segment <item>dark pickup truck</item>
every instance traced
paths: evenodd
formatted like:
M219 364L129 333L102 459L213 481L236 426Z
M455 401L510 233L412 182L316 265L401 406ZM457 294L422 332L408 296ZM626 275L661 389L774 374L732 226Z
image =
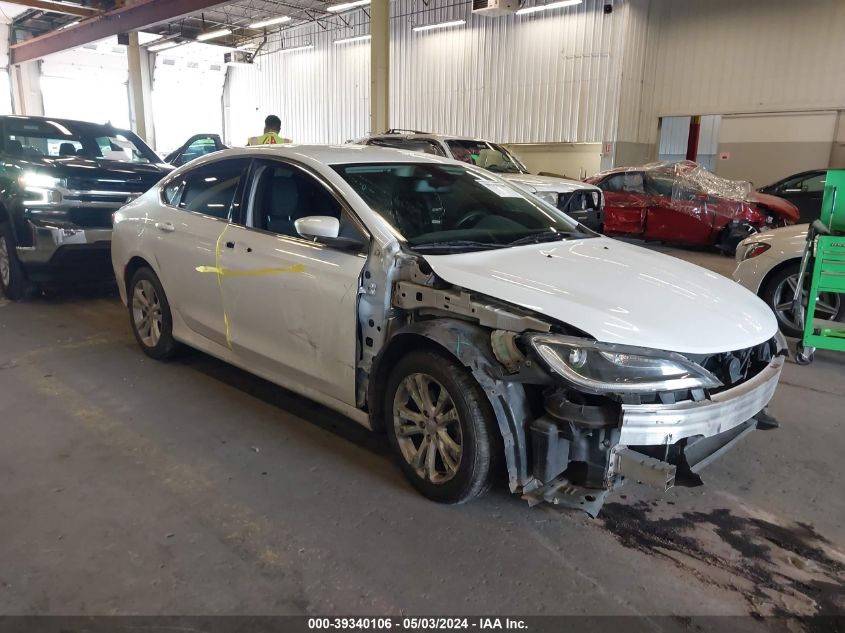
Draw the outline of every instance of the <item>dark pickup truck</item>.
M10 299L20 299L33 284L106 279L113 275L110 259L112 213L150 188L173 168L166 164L134 133L107 125L42 117L2 116L0 120L0 292Z

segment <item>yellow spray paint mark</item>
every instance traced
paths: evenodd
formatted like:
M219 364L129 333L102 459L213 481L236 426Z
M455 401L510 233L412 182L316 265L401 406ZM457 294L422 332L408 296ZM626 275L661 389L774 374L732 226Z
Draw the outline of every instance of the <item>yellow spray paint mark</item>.
M212 273L217 275L218 287L223 308L223 317L225 328L226 345L232 350L231 337L231 326L229 316L227 312L223 290L222 277L255 277L287 273L299 273L304 272L305 268L301 263L287 267L277 268L267 268L241 271L224 268L221 264L222 248L224 237L229 228L228 224L217 240L215 248L215 266L200 266L196 267L197 272L204 273Z
M278 268L267 268L251 270L234 270L225 268L221 268L209 266L200 266L195 269L202 273L214 273L221 276L244 277L252 277L261 276L284 273L299 273L304 272L305 268L301 263L293 266Z

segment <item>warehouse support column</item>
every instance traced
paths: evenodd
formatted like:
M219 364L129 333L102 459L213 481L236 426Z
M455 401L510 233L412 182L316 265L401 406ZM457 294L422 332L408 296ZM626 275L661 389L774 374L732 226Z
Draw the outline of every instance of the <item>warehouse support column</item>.
M151 95L149 63L149 54L140 47L138 32L129 32L128 37L127 56L129 76L130 121L132 130L139 136L153 146L155 141L152 137L151 110L149 104L151 100Z
M697 115L691 117L690 124L686 156L686 160L697 161L701 122L701 116Z
M371 49L370 134L384 133L389 127L389 82L390 48L389 34L390 6L389 0L372 0L370 8Z
M10 78L12 85L13 109L16 115L39 116L44 116L44 107L40 84L40 61L31 61L11 66L10 71Z

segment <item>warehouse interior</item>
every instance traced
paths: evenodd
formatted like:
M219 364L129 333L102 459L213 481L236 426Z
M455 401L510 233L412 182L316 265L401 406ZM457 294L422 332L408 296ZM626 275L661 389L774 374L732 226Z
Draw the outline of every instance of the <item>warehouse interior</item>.
M845 7L839 0L234 0L21 0L0 2L0 428L0 629L19 630L239 630L244 621L220 616L259 616L253 630L519 628L530 630L842 631L845 626L845 436L845 196ZM501 243L517 199L548 220L554 244L530 234ZM400 373L427 353L443 362L431 375L436 404ZM215 165L239 166L222 216L220 202ZM656 362L668 387L640 389ZM81 278L88 246L103 278ZM454 399L455 420L439 422L441 395ZM401 434L400 419L417 421L422 444ZM399 398L427 401L402 418ZM210 202L200 204L194 180L214 189ZM319 195L302 185L302 173L322 184ZM426 231L406 218L423 209ZM466 494L447 495L466 476ZM100 221L79 219L90 207Z

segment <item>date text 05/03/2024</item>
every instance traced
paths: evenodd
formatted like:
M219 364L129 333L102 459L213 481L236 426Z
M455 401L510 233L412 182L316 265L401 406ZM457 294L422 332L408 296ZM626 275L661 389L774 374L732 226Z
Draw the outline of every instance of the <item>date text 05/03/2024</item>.
M400 618L384 617L365 618L367 617L341 618L308 618L308 630L363 630L382 631L386 630L409 631L426 630L430 631L455 630L528 630L526 621L516 618L484 617L467 618L459 617L404 617Z

